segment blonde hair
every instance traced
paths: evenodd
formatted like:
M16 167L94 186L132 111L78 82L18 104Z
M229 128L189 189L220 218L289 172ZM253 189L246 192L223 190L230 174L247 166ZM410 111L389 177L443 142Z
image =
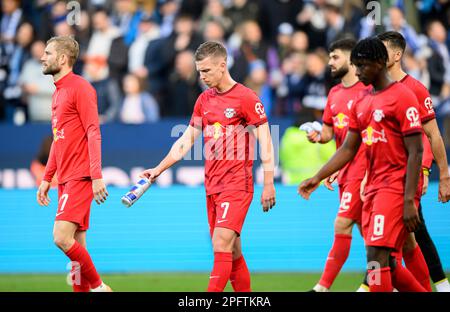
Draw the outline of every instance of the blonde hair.
M46 43L48 45L53 42L55 43L55 47L58 57L60 56L58 55L65 54L68 58L68 63L71 68L76 61L78 57L79 53L79 45L77 41L71 36L57 36L49 39Z

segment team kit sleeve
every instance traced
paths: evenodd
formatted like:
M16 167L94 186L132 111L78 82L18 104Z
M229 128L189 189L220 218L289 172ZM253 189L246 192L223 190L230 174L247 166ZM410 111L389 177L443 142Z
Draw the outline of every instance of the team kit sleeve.
M433 106L432 101L432 99L427 89L423 86L422 85L418 85L415 89L415 94L417 98L419 106L419 111L421 118L421 124L425 123L430 120L434 119L436 117Z
M422 133L422 126L420 118L419 108L419 104L417 99L415 95L410 90L405 88L405 92L402 92L401 96L399 96L398 101L397 109L395 111L395 116L398 121L400 125L400 129L404 137L405 136L417 133Z
M256 127L267 122L267 118L264 107L257 95L253 92L249 92L249 94L244 100L242 107L242 113L244 118L247 125L251 125Z
M52 180L57 168L56 163L55 153L54 148L54 143L52 143L50 151L49 156L45 169L43 180L51 183Z
M203 94L201 94L197 99L196 104L195 102L194 108L189 124L191 126L198 129L202 129L202 123L203 125L202 118L202 102Z
M327 101L322 118L323 123L329 126L332 126L333 124L331 106L330 100L332 96L333 88L329 93L327 99Z
M431 168L434 157L432 153L432 150L431 145L426 135L423 135L423 147L422 166L424 168L429 169Z
M91 179L93 180L102 178L101 165L101 136L99 124L97 102L97 98L95 90L92 86L86 83L87 84L80 84L78 88L75 89L76 106L82 125L87 136L90 166L90 171Z

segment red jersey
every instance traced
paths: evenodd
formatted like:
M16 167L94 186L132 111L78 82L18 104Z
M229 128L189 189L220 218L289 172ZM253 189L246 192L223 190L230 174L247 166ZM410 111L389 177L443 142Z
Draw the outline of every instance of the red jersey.
M96 93L93 87L82 77L71 72L56 82L55 81L56 90L53 95L52 100L52 119L53 141L45 173L44 180L51 181L56 170L58 176L58 180L60 184L76 179L89 177L92 179L97 179L102 178L101 167L101 136L99 127L97 101Z
M335 86L330 90L323 116L323 123L333 127L336 143L336 148L339 148L343 143L348 131L351 107L357 103L357 99L369 91L372 87L366 87L362 82L358 82L349 87L346 87L341 83ZM361 180L364 178L366 167L366 158L363 145L362 144L357 154L352 161L339 171L338 179L339 185L343 185L351 181L357 180Z
M199 96L196 102L190 123L190 125L203 130L205 157L205 186L207 195L218 193L228 190L237 190L253 192L253 180L252 171L254 152L254 137L249 135L248 126L256 127L268 121L262 104L255 92L237 82L231 89L221 94L214 88L206 90Z
M432 99L427 89L421 82L409 75L406 75L400 82L409 88L416 96L419 103L419 112L421 119L422 124L423 124L435 118L436 117L432 103ZM433 159L432 149L427 136L423 133L423 143L424 147L423 156L422 166L427 168L431 168L432 163Z
M407 87L400 83L395 82L379 92L371 92L359 100L358 104L352 107L349 130L359 132L366 149L368 164L368 179L366 189L368 195L381 189L396 193L404 193L405 180L407 163L407 157L403 137L411 134L422 133L422 129L417 98Z

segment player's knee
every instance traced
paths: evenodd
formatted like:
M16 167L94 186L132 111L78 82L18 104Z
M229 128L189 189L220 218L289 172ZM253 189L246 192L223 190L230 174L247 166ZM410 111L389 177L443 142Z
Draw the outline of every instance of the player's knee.
M221 235L218 235L214 237L212 242L214 251L217 252L233 252L233 247L234 243L233 240Z
M367 246L367 260L369 268L369 270L372 266L373 268L380 267L385 267L389 265L389 250L385 248L369 246L368 248Z
M342 234L351 235L352 233L353 224L353 220L346 218L338 217L335 219L334 226L335 234Z
M71 247L73 243L73 239L72 239L69 237L63 235L55 234L54 235L54 244L59 248L64 251L67 251Z

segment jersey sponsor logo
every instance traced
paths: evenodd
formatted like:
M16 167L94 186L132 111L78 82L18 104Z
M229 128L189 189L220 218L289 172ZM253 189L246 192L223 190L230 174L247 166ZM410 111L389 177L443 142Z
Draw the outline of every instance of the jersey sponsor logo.
M56 142L60 139L64 139L65 138L64 135L64 129L60 130L56 129L58 128L53 128L53 132L54 142Z
M225 117L230 119L231 118L235 116L236 114L236 112L234 108L226 108L224 112Z
M255 109L256 113L258 113L261 119L265 117L266 116L264 108L265 107L261 104L263 103L257 102L255 105Z
M406 112L406 116L407 118L410 122L410 127L420 127L419 114L416 108L414 107L409 107Z
M424 104L426 108L427 109L429 114L435 113L434 112L434 110L431 97L427 97L424 101Z
M384 111L380 109L376 109L373 113L373 117L376 122L380 122L385 116L383 112Z
M204 110L203 115L207 115L209 112L210 111L205 111Z
M385 134L383 129L380 131L373 129L370 125L366 130L362 131L362 139L363 143L369 146L373 144L378 142L382 142L386 143L387 141Z
M349 123L350 120L348 116L340 112L336 116L332 117L334 126L340 129L342 129L346 127L348 127Z
M351 108L353 104L354 101L352 100L350 100L347 104L348 109L351 110Z

